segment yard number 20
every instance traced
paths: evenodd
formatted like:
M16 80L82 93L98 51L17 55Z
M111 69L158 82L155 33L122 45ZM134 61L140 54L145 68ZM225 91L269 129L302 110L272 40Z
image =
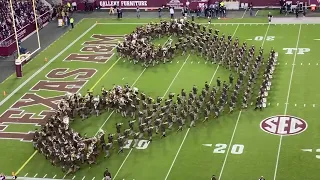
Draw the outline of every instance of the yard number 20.
M264 39L264 37L262 36L257 36L253 39L256 41L263 41ZM265 40L268 41L273 41L275 38L275 36L266 36Z
M230 153L231 151L231 154L242 154L244 149L244 145L240 144L236 144L232 145L231 149ZM215 146L215 150L214 148L213 153L218 153L222 154L225 153L226 150L228 145L226 144L216 144Z

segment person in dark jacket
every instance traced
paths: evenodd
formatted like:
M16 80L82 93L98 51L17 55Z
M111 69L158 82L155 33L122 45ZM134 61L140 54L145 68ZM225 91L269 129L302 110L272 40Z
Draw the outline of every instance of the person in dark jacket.
M106 180L111 180L112 176L111 178L111 173L109 171L107 167L103 175L103 176L105 179Z

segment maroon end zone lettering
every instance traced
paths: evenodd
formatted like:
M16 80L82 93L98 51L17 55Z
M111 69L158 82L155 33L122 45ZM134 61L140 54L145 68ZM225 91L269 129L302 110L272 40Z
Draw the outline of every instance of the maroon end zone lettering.
M106 45L100 46L102 45L98 46L87 46L82 48L81 51L82 52L86 52L101 53L111 53L116 46L116 44L112 45Z
M65 60L66 61L77 61L88 62L105 63L114 55L114 53L98 54L80 54L72 53L74 54L70 54Z
M68 68L58 68L54 69L47 74L47 78L56 79L64 79L68 78L72 76L75 76L74 79L87 79L93 77L93 75L98 71L95 69L91 69L83 68L72 70L68 72Z
M25 133L17 132L0 132L0 139L9 139L18 140L22 141L31 142L34 136L34 132Z
M34 114L36 113L30 113L23 111L25 110L14 109L10 109L6 111L0 116L0 125L3 125L3 123L11 123L20 124L18 123L25 124L29 124L42 125L46 123L46 121L45 120L52 116L54 113L54 111L43 111L37 115ZM39 117L34 117L37 116Z
M57 96L53 97L45 98L34 93L30 94L26 94L10 108L22 109L20 108L23 107L37 105L42 105L47 107L52 110L56 109L57 107L57 102L61 100L64 96Z
M87 41L82 45L100 45L113 44L117 44L117 40L121 39L122 37L123 39L123 36L117 35L105 35L99 34L95 34L90 37L98 40Z
M0 125L0 131L2 131L6 129L8 127L5 125Z
M42 80L38 82L31 90L34 91L44 90L53 91L65 92L76 93L80 90L82 86L84 86L87 81L86 80L70 81L46 81Z

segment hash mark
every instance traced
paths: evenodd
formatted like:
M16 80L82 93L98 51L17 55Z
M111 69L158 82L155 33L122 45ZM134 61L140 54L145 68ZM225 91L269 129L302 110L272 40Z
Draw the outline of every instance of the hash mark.
M65 174L62 179L63 179L67 176Z
M191 61L191 64L193 64L193 61Z
M277 103L277 106L279 106L279 103Z
M176 62L179 63L179 61Z
M73 176L72 180L75 179L76 176Z
M94 177L91 179L94 180L96 178Z
M297 104L294 105L297 106Z
M315 107L315 104L313 104L313 107Z
M268 103L268 106L270 106L270 103Z
M300 64L303 65L303 63Z
M24 177L25 177L29 174L27 172Z
M85 179L85 175L82 179L83 180Z
M198 65L200 62L201 61L198 61Z
M44 178L48 175L46 173L43 178Z
M207 64L207 61L204 63Z
M309 64L310 66L310 63Z
M253 102L251 102L251 105L253 105Z
M319 63L315 64L318 65L318 64Z
M55 174L53 177L53 180L56 176Z
M34 178L38 175L37 172L34 176Z
M287 63L284 64L287 65Z
M306 107L306 104L304 104L304 107Z

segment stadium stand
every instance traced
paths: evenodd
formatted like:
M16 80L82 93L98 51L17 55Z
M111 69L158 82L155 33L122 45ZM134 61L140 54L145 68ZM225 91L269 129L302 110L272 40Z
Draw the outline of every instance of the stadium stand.
M34 15L32 5L32 1L21 1L13 0L12 2L13 8L15 15L15 19L17 30L18 31L19 30L34 20ZM13 23L10 6L8 0L0 0L0 41L7 38L8 37L12 34L14 34ZM39 16L50 10L50 7L45 5L45 4L38 0L35 1L36 5L36 12Z

